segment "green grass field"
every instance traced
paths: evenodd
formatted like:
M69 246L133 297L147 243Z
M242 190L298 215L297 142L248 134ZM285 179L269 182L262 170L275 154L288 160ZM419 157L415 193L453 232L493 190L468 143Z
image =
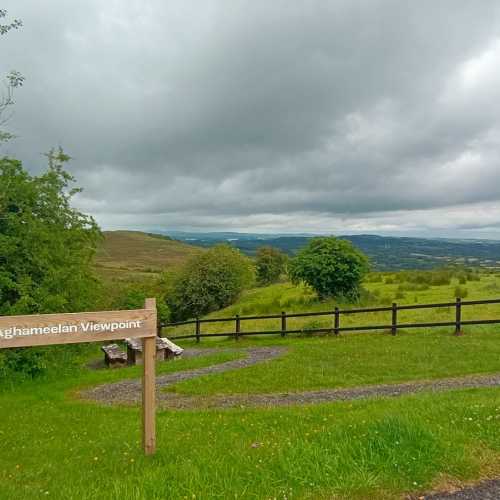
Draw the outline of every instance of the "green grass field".
M230 498L253 499L392 499L500 474L500 388L473 389L346 402L273 408L241 408L222 410L159 411L158 418L158 454L146 459L140 451L140 412L138 408L104 406L77 399L77 389L139 376L139 367L116 370L92 370L86 365L100 356L97 346L81 357L79 364L39 380L17 384L3 383L0 398L2 425L0 429L0 499L97 499L226 499ZM342 335L338 338L330 337L288 336L248 337L243 340L204 339L200 347L220 348L221 352L159 365L159 372L166 373L224 362L242 354L227 351L228 347L279 345L288 348L286 355L248 368L209 375L176 384L169 389L185 395L290 392L500 372L500 329L495 327L467 328L463 337L454 337L452 329L403 331L394 338L385 332ZM333 308L335 302L320 303L308 290L285 283L247 292L238 304L213 316ZM452 300L457 283L455 277L450 284L405 292L404 298L398 285L383 282L391 276L384 275L382 280L365 284L371 293L362 300L378 305L395 298L402 303ZM482 274L480 281L467 281L468 299L494 297L500 277ZM500 317L500 306L487 306L465 312L465 316ZM453 310L419 312L421 321L453 316ZM263 325L252 322L243 326L249 330Z

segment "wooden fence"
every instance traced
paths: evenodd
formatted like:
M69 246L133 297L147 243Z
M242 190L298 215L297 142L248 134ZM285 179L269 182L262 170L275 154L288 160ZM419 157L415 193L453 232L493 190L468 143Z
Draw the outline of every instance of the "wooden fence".
M394 302L391 306L371 308L343 309L336 308L332 311L297 313L290 313L282 312L278 314L255 316L243 316L237 315L232 317L220 318L197 319L186 321L160 324L160 328L187 325L194 325L196 331L192 334L168 337L172 339L194 339L198 342L204 337L233 337L237 339L242 336L259 335L279 335L283 337L288 334L317 333L324 333L338 335L342 332L356 332L378 330L390 331L392 335L396 335L399 329L443 327L454 327L454 335L460 335L463 326L474 325L500 324L500 319L488 319L462 320L462 307L467 306L494 304L500 304L500 299L464 301L459 298L452 302L428 304L400 305ZM455 308L455 321L424 323L398 323L398 312L405 310L444 308ZM341 326L341 316L385 312L390 313L391 320L390 324L354 326ZM287 320L291 318L316 317L327 316L332 317L332 326L328 328L315 328L287 329ZM252 320L268 320L275 319L280 321L282 327L278 330L244 331L242 327L242 322ZM201 325L209 323L227 323L234 322L234 331L222 333L202 333Z

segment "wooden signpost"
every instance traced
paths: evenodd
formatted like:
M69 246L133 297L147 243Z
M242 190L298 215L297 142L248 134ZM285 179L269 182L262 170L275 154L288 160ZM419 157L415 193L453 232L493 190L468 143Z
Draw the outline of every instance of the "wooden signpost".
M142 427L143 447L146 455L154 454L156 446L155 414L156 410L155 381L156 374L155 369L157 322L156 299L146 299L144 309L134 310L56 314L21 316L0 316L0 348L10 348L117 340L128 337L135 338L141 338L143 343L143 364Z

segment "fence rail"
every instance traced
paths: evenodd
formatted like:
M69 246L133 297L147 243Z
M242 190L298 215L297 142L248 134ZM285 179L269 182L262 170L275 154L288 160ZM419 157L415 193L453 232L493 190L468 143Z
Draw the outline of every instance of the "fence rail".
M231 317L219 318L196 319L187 321L166 323L160 324L160 329L188 325L196 325L194 334L171 336L170 339L194 339L198 342L204 337L233 337L237 339L242 336L259 335L279 335L283 337L289 334L306 333L324 333L338 335L342 332L354 332L378 330L390 331L392 335L396 335L398 330L403 329L416 328L455 327L454 335L460 335L462 331L462 326L493 324L500 324L500 319L486 319L462 320L462 307L466 306L500 304L500 299L493 299L464 301L458 298L453 302L449 302L429 304L401 305L394 303L390 306L352 309L342 309L336 308L329 311L289 313L284 311L278 314L274 314L255 316L244 316L236 315ZM455 321L420 323L398 323L398 311L423 309L446 308L455 307ZM391 324L349 326L341 327L341 316L346 315L352 315L385 312L391 313ZM315 328L287 329L287 320L291 318L314 317L327 316L332 318L332 328ZM278 330L242 331L242 322L252 320L268 320L275 319L281 321L281 328ZM202 333L201 325L207 323L225 323L233 322L235 326L233 331L222 333Z

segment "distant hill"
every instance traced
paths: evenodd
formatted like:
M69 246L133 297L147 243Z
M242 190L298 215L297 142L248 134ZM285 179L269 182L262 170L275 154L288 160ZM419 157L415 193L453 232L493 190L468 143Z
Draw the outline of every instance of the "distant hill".
M201 248L161 235L132 231L105 231L104 240L98 250L95 261L96 268L101 276L108 280L139 280L153 273L158 273L167 269L172 269L181 265L188 259L203 252Z
M427 269L447 265L460 264L493 268L500 268L500 241L484 240L471 240L435 239L379 236L375 235L347 235L339 237L350 241L370 257L376 269L381 270L416 269ZM282 235L274 235L227 233L176 233L174 237L205 248L221 242L226 242L238 248L249 255L253 255L258 247L268 245L281 249L291 256L307 244L311 236L299 235L286 236Z

